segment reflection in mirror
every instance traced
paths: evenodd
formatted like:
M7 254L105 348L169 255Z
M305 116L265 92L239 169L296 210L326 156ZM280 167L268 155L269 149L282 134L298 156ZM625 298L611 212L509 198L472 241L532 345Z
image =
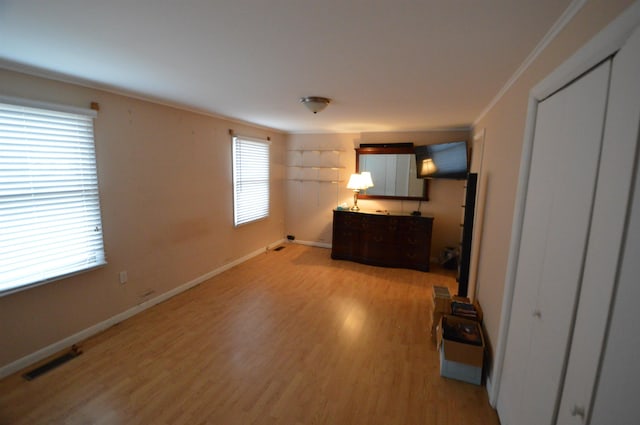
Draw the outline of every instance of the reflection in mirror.
M398 196L414 196L421 197L423 189L423 181L416 179L415 160L414 155L404 154L383 154L379 155L361 155L360 160L360 172L370 171L375 185L367 190L367 195Z
M380 145L382 147L369 147L356 149L356 167L358 172L367 171L371 173L374 185L358 197L365 199L384 199L427 200L426 185L425 180L416 178L416 161L413 147L397 147Z

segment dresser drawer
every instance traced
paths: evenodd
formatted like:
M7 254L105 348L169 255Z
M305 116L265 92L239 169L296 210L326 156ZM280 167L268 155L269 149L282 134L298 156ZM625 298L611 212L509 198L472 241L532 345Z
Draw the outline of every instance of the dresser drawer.
M432 224L433 219L429 217L420 217L396 214L382 214L334 210L332 253L332 258L350 260L378 266L399 267L428 271L429 267Z

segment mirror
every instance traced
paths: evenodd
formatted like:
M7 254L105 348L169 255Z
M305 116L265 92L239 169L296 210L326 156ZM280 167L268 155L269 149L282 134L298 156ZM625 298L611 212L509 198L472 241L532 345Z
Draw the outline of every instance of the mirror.
M365 147L356 148L356 173L367 171L371 173L374 186L359 194L359 199L386 199L409 200L428 200L428 185L427 180L417 178L414 146L410 144L402 144L392 145L369 145Z

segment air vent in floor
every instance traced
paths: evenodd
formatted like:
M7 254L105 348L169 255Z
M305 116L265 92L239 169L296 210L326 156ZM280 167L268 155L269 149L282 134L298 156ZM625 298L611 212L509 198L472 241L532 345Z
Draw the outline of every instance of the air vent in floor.
M25 380L30 381L65 363L81 354L83 352L78 347L74 345L69 352L63 354L34 369L33 370L22 375Z

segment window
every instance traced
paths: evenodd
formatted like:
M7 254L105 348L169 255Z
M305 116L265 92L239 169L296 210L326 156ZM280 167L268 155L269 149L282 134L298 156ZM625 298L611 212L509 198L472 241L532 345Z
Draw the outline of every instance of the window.
M237 226L264 218L269 217L269 169L270 165L269 150L269 141L250 140L239 137L233 137L233 177L234 199L234 225Z
M0 97L0 294L7 294L32 285L41 284L91 268L105 264L93 132L93 120L96 111L74 108L67 108Z

